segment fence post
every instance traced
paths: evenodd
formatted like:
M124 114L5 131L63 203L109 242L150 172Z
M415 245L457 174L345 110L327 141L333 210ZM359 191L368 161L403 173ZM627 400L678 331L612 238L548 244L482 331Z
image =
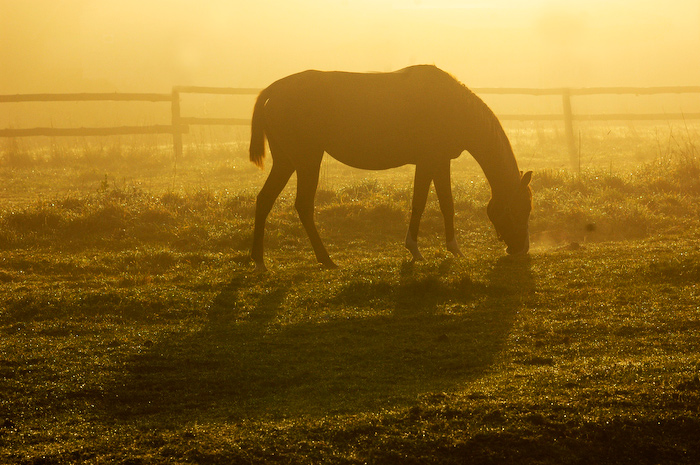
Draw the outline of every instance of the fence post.
M172 91L172 101L171 106L172 116L171 123L173 127L173 144L175 163L175 167L182 154L182 141L181 122L180 99L180 92L175 86Z
M573 128L573 116L571 102L571 92L569 88L564 88L562 91L562 98L565 127L566 136L571 166L575 170L577 166L577 154L576 145Z

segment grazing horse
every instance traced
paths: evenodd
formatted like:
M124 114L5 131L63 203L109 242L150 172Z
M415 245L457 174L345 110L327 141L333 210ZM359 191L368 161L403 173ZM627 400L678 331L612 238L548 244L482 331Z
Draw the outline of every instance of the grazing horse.
M433 181L444 219L447 249L455 255L461 255L454 233L454 207L451 189L450 162L466 150L478 161L493 191L486 210L499 238L506 243L508 254L525 254L529 248L528 224L532 201L529 185L532 172L520 173L507 136L496 117L483 101L450 75L434 66L420 65L389 73L362 73L306 71L276 81L260 93L253 111L250 150L250 160L262 168L267 138L273 161L271 171L257 198L252 250L251 255L257 270L264 270L263 239L266 219L275 201L293 173L297 172L296 210L309 238L318 262L329 268L335 267L324 246L314 223L314 198L318 183L320 166L324 152L347 165L366 170L381 170L411 164L416 165L411 215L405 245L416 261L423 259L417 245L419 222L425 207L430 185Z

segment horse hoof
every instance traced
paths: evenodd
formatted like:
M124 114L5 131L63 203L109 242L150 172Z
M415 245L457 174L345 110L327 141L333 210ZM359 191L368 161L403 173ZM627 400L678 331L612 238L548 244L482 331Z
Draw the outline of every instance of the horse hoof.
M332 269L336 269L339 267L334 262L330 261L331 262L325 262L321 263L321 264L323 268L328 270Z
M413 261L424 261L424 257L418 249L417 242L412 240L408 235L405 242L405 248L411 253Z
M447 243L447 250L457 257L462 257L464 256L459 247L456 241L457 240L454 240Z
M254 271L257 273L263 273L267 271L267 269L263 262L256 262Z

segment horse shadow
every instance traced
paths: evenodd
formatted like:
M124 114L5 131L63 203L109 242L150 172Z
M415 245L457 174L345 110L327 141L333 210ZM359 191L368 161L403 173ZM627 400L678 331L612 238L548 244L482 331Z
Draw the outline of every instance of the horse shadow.
M483 283L449 272L452 262L446 261L429 273L408 262L399 269L399 285L376 282L346 284L322 303L362 309L362 305L386 304L390 310L380 315L338 318L328 321L311 321L286 325L272 324L281 312L294 285L293 281L270 282L250 306L250 296L241 304L241 294L248 291L250 277L237 276L224 286L210 305L205 328L186 337L169 339L128 361L124 378L105 395L119 402L109 402L108 416L120 418L142 418L149 415L166 415L172 421L205 419L215 417L231 420L351 414L408 405L424 394L465 389L489 368L500 351L512 327L524 296L534 288L529 259L497 259Z

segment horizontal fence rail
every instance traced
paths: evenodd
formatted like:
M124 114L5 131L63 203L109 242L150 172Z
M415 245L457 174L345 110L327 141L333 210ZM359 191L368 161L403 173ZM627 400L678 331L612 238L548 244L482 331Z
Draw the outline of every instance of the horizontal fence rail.
M192 86L175 86L170 93L72 93L54 94L48 93L0 95L0 103L37 102L133 101L144 102L169 102L171 106L171 125L103 127L105 128L38 128L16 129L12 128L0 129L0 137L23 137L46 136L50 137L71 136L105 136L139 134L172 134L174 152L176 159L182 154L182 135L188 133L190 125L250 125L252 120L245 118L220 118L182 117L180 109L180 94L247 95L256 95L263 89ZM514 121L564 121L571 162L575 163L576 151L573 128L573 121L614 121L691 120L700 119L700 113L600 114L573 114L571 103L571 97L598 95L644 95L700 93L700 86L666 86L662 87L607 87L585 88L471 88L477 94L543 96L559 96L562 100L562 114L500 114L498 119Z
M562 95L566 93L573 96L617 94L640 95L669 94L700 93L700 86L663 86L661 87L605 87L583 88L471 88L475 93L494 94L512 94L537 96L558 95Z
M629 114L603 113L601 114L572 114L570 118L573 121L650 121L693 120L700 119L700 113L660 113L638 114ZM497 117L503 121L567 121L566 114L502 114Z
M0 103L15 102L39 102L94 101L134 101L157 102L169 102L172 98L172 94L150 93L64 93L60 94L28 94L6 95L0 95Z
M100 136L161 134L188 133L189 129L187 126L176 127L169 125L153 125L151 126L127 126L115 127L93 128L49 128L7 129L0 129L0 137L20 137L43 136L53 137L68 136Z
M176 86L173 90L180 93L216 94L225 95L257 95L263 89L259 88L239 88L217 87L189 86Z
M94 127L68 128L42 127L22 129L0 129L0 137L24 137L45 136L50 137L73 136L106 136L140 134L164 134L187 133L190 128L173 125L151 125L146 126ZM38 94L0 95L0 103L31 102L86 102L90 101L147 102L172 102L172 94L154 93L75 93L47 94L42 93Z
M576 121L644 121L687 120L700 119L700 113L667 113L633 114L601 113L603 114L571 114L571 120ZM564 121L568 118L563 114L502 114L497 117L503 121Z

